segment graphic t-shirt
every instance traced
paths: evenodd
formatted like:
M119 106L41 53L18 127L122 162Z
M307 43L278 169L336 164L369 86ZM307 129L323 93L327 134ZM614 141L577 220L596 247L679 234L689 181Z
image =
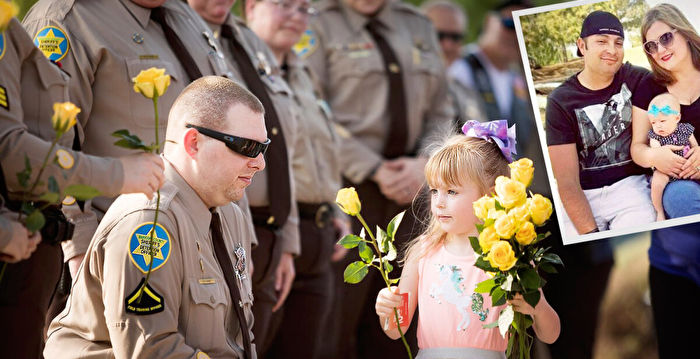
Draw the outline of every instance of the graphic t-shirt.
M632 97L642 79L648 74L648 70L625 63L615 75L612 83L606 88L599 90L591 90L583 86L575 75L569 78L549 95L546 110L546 130L548 146L575 143L579 162L579 176L582 189L592 189L610 185L628 176L648 173L648 171L635 164L632 160L630 149L632 137Z
M475 255L459 256L449 253L442 245L418 261L419 276L418 291L419 316L417 334L419 348L476 348L504 352L508 342L500 335L498 328L484 329L483 325L495 322L504 306L492 308L490 296L474 292L476 285L489 278L483 271L475 267Z

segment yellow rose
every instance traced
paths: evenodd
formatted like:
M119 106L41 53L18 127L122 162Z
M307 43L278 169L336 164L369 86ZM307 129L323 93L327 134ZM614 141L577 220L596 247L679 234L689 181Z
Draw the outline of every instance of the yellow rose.
M8 1L0 0L0 32L4 31L7 27L12 18L18 14L19 10L18 6L12 1Z
M536 194L532 196L530 203L530 212L532 219L532 221L535 225L540 226L549 219L551 215L553 210L552 206L552 202L547 198L539 194Z
M54 103L53 107L54 113L51 120L53 128L58 134L62 134L66 132L70 129L76 124L76 119L77 115L82 110L70 102L65 102L63 103Z
M509 210L508 213L514 216L518 223L520 224L526 221L529 221L530 217L530 209L529 207L530 201L529 197L524 203Z
M527 198L526 189L525 185L519 182L503 176L499 176L496 180L495 185L495 191L497 195L499 203L505 208L508 209L524 203Z
M532 160L526 158L522 158L509 164L511 176L511 180L512 179L521 183L525 185L526 187L530 185L533 179L534 169Z
M344 188L338 191L336 199L336 202L343 212L347 214L352 216L356 216L360 212L361 208L361 203L355 190L353 186L348 188Z
M527 221L521 224L515 236L516 241L522 245L529 245L537 238L537 234L534 226L531 222Z
M510 244L506 241L497 241L492 247L490 252L488 253L487 258L489 262L492 266L501 270L502 271L506 271L513 267L517 261L517 260Z
M510 239L518 228L518 223L514 216L507 214L508 215L503 215L497 218L494 224L494 228L499 237L506 239Z
M477 218L484 220L488 218L489 211L492 209L495 209L495 199L490 196L483 196L473 203L474 212Z
M134 82L134 91L148 98L161 97L170 85L170 76L165 74L165 69L152 67L146 70L142 70L136 77L131 80Z
M489 252L495 242L501 241L493 226L488 227L484 228L478 237L478 241L483 253Z

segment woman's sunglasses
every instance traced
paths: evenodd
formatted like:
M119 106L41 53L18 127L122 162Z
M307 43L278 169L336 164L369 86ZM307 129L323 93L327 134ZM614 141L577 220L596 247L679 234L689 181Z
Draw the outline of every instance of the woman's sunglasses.
M659 48L658 47L659 44L666 48L672 46L674 38L674 33L677 32L677 28L672 30L659 36L658 40L650 40L644 43L643 48L649 55L653 55L658 52Z
M224 142L227 147L233 151L246 157L255 158L262 152L263 156L272 140L268 139L263 143L250 139L230 135L206 128L190 124L186 124L186 128L193 128L202 134L211 138Z

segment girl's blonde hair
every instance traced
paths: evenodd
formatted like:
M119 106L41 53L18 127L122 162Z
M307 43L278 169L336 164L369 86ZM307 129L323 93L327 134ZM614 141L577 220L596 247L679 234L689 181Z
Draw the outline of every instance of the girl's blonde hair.
M657 21L661 21L682 35L687 41L691 55L693 66L700 71L700 37L693 26L678 8L673 5L664 3L651 8L645 15L641 26L642 44L647 42L646 34L651 26ZM645 54L651 66L655 78L657 82L664 86L672 85L677 81L671 72L663 68L655 62L653 58L645 50Z
M425 167L425 175L427 184L430 188L441 187L451 187L473 185L478 186L480 193L484 195L490 192L497 177L501 175L508 176L509 172L508 162L496 144L479 138L468 137L463 135L454 135L446 140L444 144L436 149L430 157ZM443 244L446 238L446 234L441 228L439 223L431 214L426 229L423 234L408 243L403 261L415 255L418 259ZM431 239L427 245L422 245L423 239Z

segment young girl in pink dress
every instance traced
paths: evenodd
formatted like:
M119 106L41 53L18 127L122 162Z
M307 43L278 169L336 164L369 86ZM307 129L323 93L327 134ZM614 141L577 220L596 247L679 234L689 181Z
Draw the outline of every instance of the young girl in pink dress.
M399 293L408 293L408 317L402 319L402 331L406 331L410 324L417 305L420 307L417 332L419 351L417 359L505 358L507 340L500 335L498 328L484 329L482 325L495 322L502 307L491 307L491 298L474 292L476 284L489 278L483 271L474 266L476 256L470 245L468 236L479 236L475 226L478 221L474 214L472 203L492 191L495 180L499 175L509 176L508 164L512 159L507 145L509 138L502 138L490 133L488 140L461 135L453 136L431 156L425 168L425 173L431 196L431 217L428 229L409 245L399 286L380 290L375 307L385 334L394 340L401 336L396 328L393 307L401 307L402 297ZM551 343L557 339L560 329L559 317L543 296L535 308L526 303L519 294L509 302L516 311L533 316L535 333L542 342Z

